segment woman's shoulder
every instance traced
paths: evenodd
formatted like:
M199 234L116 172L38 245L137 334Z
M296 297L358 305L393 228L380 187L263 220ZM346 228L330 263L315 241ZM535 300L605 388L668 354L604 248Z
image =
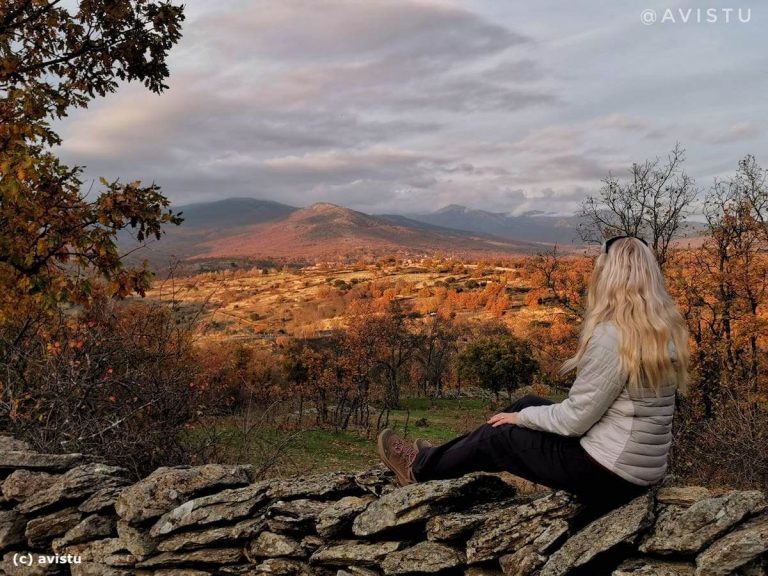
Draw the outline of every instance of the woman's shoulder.
M619 352L619 327L612 321L602 321L596 324L590 337L588 347L591 350L590 355L617 355Z
M615 322L611 320L605 320L596 324L593 331L592 337L603 340L616 340L619 335L619 329Z

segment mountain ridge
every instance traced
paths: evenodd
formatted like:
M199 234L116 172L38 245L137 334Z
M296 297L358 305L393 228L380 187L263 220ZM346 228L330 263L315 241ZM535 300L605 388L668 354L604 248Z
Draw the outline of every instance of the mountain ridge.
M552 220L545 217L511 217L504 214L470 209L457 204L448 205L430 214L370 214L328 202L319 202L303 207L250 197L234 197L207 202L198 202L175 207L185 220L180 227L167 228L161 240L148 246L142 257L158 262L173 258L185 260L240 258L271 258L302 261L324 259L347 259L362 256L379 256L393 253L407 255L447 254L472 257L529 254L537 252L549 244L559 241L558 235L542 230L525 238L526 229L552 228ZM121 246L131 247L130 239L124 238Z
M507 240L467 232L424 225L405 217L397 218L369 214L325 202L298 209L281 219L247 226L234 235L204 242L192 258L214 258L228 256L267 256L285 258L298 257L319 259L335 257L346 258L395 252L428 254L437 252L471 254L531 253L539 247L532 243Z

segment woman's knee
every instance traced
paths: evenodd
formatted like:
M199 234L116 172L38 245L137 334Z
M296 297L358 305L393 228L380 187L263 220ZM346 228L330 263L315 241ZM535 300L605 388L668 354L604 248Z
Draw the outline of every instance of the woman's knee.
M526 407L552 404L554 402L544 397L531 394L527 394L519 399L511 405L504 409L504 412L516 412L521 410Z

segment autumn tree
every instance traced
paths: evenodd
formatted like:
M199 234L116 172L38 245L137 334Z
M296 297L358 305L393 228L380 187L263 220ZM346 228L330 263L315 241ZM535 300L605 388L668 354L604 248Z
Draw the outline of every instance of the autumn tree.
M383 403L386 408L398 408L400 403L400 394L403 384L409 373L409 365L416 349L416 339L408 309L400 300L394 299L388 301L383 311L370 311L358 317L350 328L358 331L363 328L358 323L362 321L372 343L371 357L373 362L372 376L381 387L383 394Z
M146 266L131 268L124 265L116 240L118 232L130 230L138 240L161 236L164 225L181 223L158 186L103 180L101 190L83 191L82 167L62 164L55 152L61 140L52 125L74 109L87 107L93 99L115 92L120 82L142 82L150 92L162 93L169 70L166 61L170 49L180 38L183 9L168 2L143 0L99 0L63 3L59 0L1 0L0 5L0 372L0 424L47 448L56 429L70 444L58 449L85 449L104 454L129 454L139 460L142 449L152 459L158 437L171 446L191 414L179 401L180 390L192 380L193 366L178 370L190 351L185 341L163 343L158 355L138 341L119 342L119 337L140 338L136 331L105 332L105 342L94 342L84 357L65 340L89 329L88 318L96 301L145 292L151 278ZM108 379L115 393L104 393L98 368L107 365L110 353L122 362L121 350L136 355L136 371L126 363L121 377ZM156 336L175 322L164 312L154 309L144 320L152 325L148 335ZM113 442L122 434L135 440L136 453L118 448ZM93 322L109 325L116 310ZM47 349L58 343L68 354ZM147 364L151 357L158 371L152 372ZM178 416L169 412L178 403Z
M629 178L621 179L611 173L607 176L597 194L588 196L581 205L579 215L583 220L579 230L583 241L600 242L614 235L642 236L649 242L662 269L667 261L672 240L682 232L691 204L697 194L694 180L685 173L682 166L685 160L685 150L678 143L664 160L658 158L631 165Z
M436 314L428 319L415 341L416 345L414 357L421 393L425 395L430 392L436 396L441 396L444 383L456 354L460 331L454 320L448 315Z
M526 303L530 305L548 303L558 306L573 316L581 316L583 312L583 303L591 268L591 262L585 258L569 258L563 255L558 246L554 245L550 248L543 250L526 260L525 266L532 288L526 299Z
M529 342L508 334L489 337L483 337L470 341L459 354L457 359L459 372L462 377L476 382L482 387L492 391L498 399L499 393L502 389L506 391L510 401L514 390L530 383L533 377L538 372L538 364L535 359Z
M768 329L764 309L768 295L768 244L765 223L768 213L768 187L765 182L765 171L758 166L753 157L748 156L741 161L734 177L715 181L706 197L704 212L708 231L700 247L678 254L675 260L677 265L668 274L695 343L694 358L699 392L706 416L712 416L716 409L715 405L722 389L741 390L738 396L745 398L767 392L765 377L765 351L761 346L761 337Z
M141 81L151 92L162 93L168 73L167 54L180 37L183 8L169 3L144 0L95 0L66 6L59 0L3 0L0 4L0 292L3 296L0 322L8 319L9 309L18 298L30 297L38 307L52 307L61 302L87 303L96 277L106 281L112 294L121 296L146 289L150 276L145 267L134 269L124 267L116 241L117 232L131 228L139 241L151 236L159 237L164 224L181 222L168 208L169 203L158 186L102 180L103 190L87 197L82 190L82 167L65 165L55 156L54 147L62 141L51 125L74 108L84 108L94 99L115 91L120 82Z

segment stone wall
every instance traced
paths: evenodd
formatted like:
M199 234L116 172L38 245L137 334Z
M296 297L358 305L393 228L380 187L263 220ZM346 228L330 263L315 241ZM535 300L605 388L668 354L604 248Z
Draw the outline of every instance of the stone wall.
M720 575L765 576L768 562L768 515L765 494L755 491L712 492L702 487L663 487L592 521L579 503L565 492L517 492L515 484L495 475L480 474L395 488L387 471L375 469L359 473L342 472L278 480L254 481L250 467L216 465L164 468L131 485L124 470L90 461L78 454L53 455L37 453L12 438L0 437L0 555L0 574L25 575L37 574L198 576L207 575L306 575L491 574L561 576L570 574L630 576Z

